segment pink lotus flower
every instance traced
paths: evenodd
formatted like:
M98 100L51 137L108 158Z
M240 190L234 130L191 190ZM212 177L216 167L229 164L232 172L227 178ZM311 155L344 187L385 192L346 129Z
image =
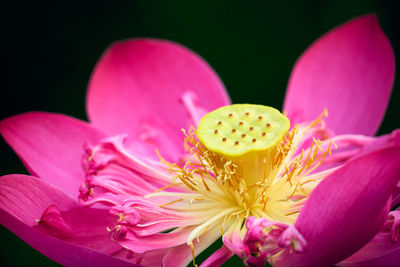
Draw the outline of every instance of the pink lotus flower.
M316 41L298 60L290 78L284 108L292 126L284 116L274 109L253 105L235 105L208 112L231 103L220 79L203 60L188 49L168 41L141 39L130 40L114 44L103 56L96 67L90 82L87 101L90 124L59 114L32 112L5 119L0 124L0 133L20 157L32 175L5 175L0 180L0 222L46 256L64 265L105 266L180 266L185 265L222 235L225 244L204 262L202 266L215 266L223 263L235 253L247 264L264 265L267 260L277 266L327 266L339 263L344 266L395 265L400 264L400 211L388 211L400 202L400 191L397 185L400 175L400 131L373 138L384 115L394 81L394 58L391 46L373 14L355 19L333 30ZM325 123L321 114L326 108L330 113ZM185 138L180 129L189 129L198 126L196 132L188 130ZM223 124L237 125L237 129L219 128ZM253 131L259 131L257 137L243 141L253 135ZM241 125L248 123L249 128L240 130Z

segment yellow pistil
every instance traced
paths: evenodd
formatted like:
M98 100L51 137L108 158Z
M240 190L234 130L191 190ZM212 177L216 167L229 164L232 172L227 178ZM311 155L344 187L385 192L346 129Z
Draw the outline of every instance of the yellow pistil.
M307 150L298 151L296 146L302 143L309 130L323 123L323 115L307 125L297 125L291 129L289 120L276 109L258 105L241 104L223 107L205 115L201 120L197 129L190 129L185 138L185 146L190 152L192 160L186 162L184 166L167 162L159 156L174 176L170 184L187 191L186 194L162 191L170 186L165 187L146 197L159 198L162 203L158 206L178 212L185 216L196 218L193 229L187 239L187 244L190 245L194 256L193 241L211 229L220 228L222 234L231 233L238 230L243 232L245 219L251 216L285 223L294 224L300 211L312 189L324 178L332 172L330 170L311 174L331 151L333 143L322 143L314 138L311 145Z

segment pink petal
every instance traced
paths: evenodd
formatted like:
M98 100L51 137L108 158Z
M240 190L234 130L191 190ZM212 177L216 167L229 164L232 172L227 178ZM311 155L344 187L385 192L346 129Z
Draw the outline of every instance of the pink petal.
M117 241L121 246L135 252L142 253L148 251L162 249L177 246L185 243L190 233L194 228L192 226L191 228L187 227L178 231L174 231L167 233L157 233L152 235L146 236L140 236L128 230L128 232L124 238Z
M400 130L396 129L391 133L376 137L369 136L348 134L344 135L340 135L336 136L329 140L324 141L321 145L323 149L327 149L331 140L337 145L337 149L334 149L331 154L326 157L321 165L317 170L320 171L340 166L350 159L354 157L358 157L380 149L388 148L396 146L400 146ZM399 196L400 190L394 189L394 196ZM393 199L393 207L400 199ZM305 154L309 151L306 149Z
M0 223L16 234L31 246L51 259L63 265L72 266L97 266L101 265L120 266L133 266L129 263L103 253L111 253L120 249L117 245L108 238L108 234L106 228L108 218L105 210L86 209L80 206L75 200L61 192L60 190L41 179L29 176L21 175L8 175L0 178ZM37 219L44 218L42 214L47 208L53 205L57 206L60 212L63 217L62 221L68 224L70 233L62 239L49 235L48 226L54 225L55 211L51 208L53 220L46 219L44 226L40 221L38 224ZM52 230L57 232L57 227Z
M363 148L359 150L359 154L365 154L378 149L386 148L394 146L400 146L400 129L396 129L391 133L381 136L374 138L373 141L364 146ZM392 204L391 206L392 208L396 206L400 203L400 184L399 184L393 188L392 197Z
M40 112L31 112L8 118L0 122L0 132L8 143L20 157L32 175L38 176L47 180L72 196L78 196L79 185L84 181L85 175L81 163L81 159L84 154L83 146L86 141L97 143L104 135L86 123L63 115Z
M400 176L400 147L380 150L351 160L342 167L320 183L310 196L300 213L295 225L298 230L306 240L308 244L307 252L301 254L289 254L278 266L331 266L351 255L372 239L382 226L390 205L390 195Z
M167 253L168 249L156 250L147 252L143 254L137 254L125 249L124 249L115 254L114 252L113 256L116 256L120 258L124 258L128 259L134 263L138 264L141 266L161 266L162 264L164 255Z
M400 246L398 246L397 249L392 250L386 254L383 255L379 257L373 258L369 260L357 262L345 263L345 262L338 265L338 266L343 267L378 267L382 266L387 267L398 267L400 263Z
M206 110L211 110L224 105L230 104L230 100L219 77L204 60L188 49L169 41L146 39L133 39L114 44L108 49L98 63L91 78L87 100L87 110L90 118L96 125L110 134L128 133L133 141L137 143L145 142L149 144L153 153L156 145L163 156L169 156L175 159L183 150L183 136L181 132L182 128L187 129L193 123L192 118L197 118ZM199 115L192 113L197 111Z
M377 150L391 147L400 146L400 129L396 129L391 133L376 137L372 138L371 137L371 141L366 143L359 151L360 154L366 154L373 151Z
M0 211L0 219L2 224L22 238L23 240L43 254L53 260L65 266L138 266L128 262L108 255L97 252L91 249L70 243L57 239L37 230L33 229L22 223L4 211Z
M394 56L392 48L387 38L381 28L375 15L371 14L356 18L340 26L329 32L316 41L304 52L295 65L289 81L284 107L292 121L296 123L303 121L315 119L326 107L329 111L329 115L327 119L327 126L338 134L351 133L369 135L375 134L384 116L394 81Z
M199 266L202 267L213 267L222 265L224 263L234 255L234 253L229 249L225 246L222 247L216 251Z
M347 267L354 266L389 266L399 266L400 262L400 243L398 239L399 233L399 214L399 209L390 213L391 214L396 213L395 217L389 216L390 219L395 219L390 223L385 225L377 235L365 246L350 257L340 263L339 266L343 266Z
M370 242L364 247L355 254L349 258L339 264L339 266L344 267L356 267L383 266L387 267L394 266L392 267L399 266L400 262L400 243L392 243L388 234L380 233Z

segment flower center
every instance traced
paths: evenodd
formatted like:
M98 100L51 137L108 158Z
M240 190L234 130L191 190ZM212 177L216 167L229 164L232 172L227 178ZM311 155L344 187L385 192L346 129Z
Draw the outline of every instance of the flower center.
M274 166L273 159L276 159L276 155L280 153L280 146L290 127L290 123L288 119L277 110L266 106L246 104L235 104L237 105L226 106L209 113L202 118L198 126L196 133L198 139L208 150L230 161L237 166L237 170L248 186L252 186L257 182L269 176Z
M293 226L302 207L313 189L321 180L334 171L334 167L317 172L324 159L331 152L332 140L321 141L316 138L323 127L323 114L314 121L300 124L290 128L290 121L278 111L270 107L255 105L242 104L223 107L205 115L201 118L197 129L191 128L185 135L185 146L190 154L185 156L185 163L169 163L160 156L169 173L153 161L141 159L131 154L125 144L126 136L120 135L105 139L95 146L85 145L86 153L83 162L87 178L80 189L80 201L85 205L92 205L96 203L107 203L112 206L110 212L118 216L118 224L111 231L118 242L128 242L133 250L143 251L139 241L144 232L157 234L157 238L177 238L178 242L185 242L191 247L194 258L196 244L205 239L216 238L220 235L224 235L224 240L234 246L241 245L234 240L236 235L246 244L252 247L251 251L258 255L277 255L282 247L276 247L278 238L285 244L293 247L293 240L303 243ZM270 236L276 246L268 248L259 242L269 242ZM252 238L261 231L265 232L262 239ZM171 232L163 233L166 229Z
M170 185L161 188L156 192L145 197L162 200L161 207L171 210L187 211L191 214L200 214L204 220L188 237L188 244L208 228L215 226L220 227L222 233L242 226L244 221L250 216L285 223L294 224L301 208L312 190L332 170L315 173L316 169L330 152L332 143L323 143L312 136L317 129L323 129L323 119L324 113L313 122L297 125L291 129L289 120L276 109L260 105L238 104L220 108L203 116L197 129L191 129L186 135L185 144L191 155L183 166L175 163L169 163L161 158L168 167L169 172L174 175ZM163 191L171 187L189 192L185 194ZM301 148L308 142L312 145L308 149Z

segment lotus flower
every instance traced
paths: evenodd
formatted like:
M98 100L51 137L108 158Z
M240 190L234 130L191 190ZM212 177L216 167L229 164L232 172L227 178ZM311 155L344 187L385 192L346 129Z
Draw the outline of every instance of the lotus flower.
M400 131L379 137L373 137L381 123L390 96L394 78L394 55L390 44L373 14L352 20L321 37L298 60L291 75L284 104L284 115L274 108L248 104L232 105L221 81L204 60L184 47L168 41L144 39L127 40L112 45L101 58L90 80L87 98L88 123L58 114L32 112L5 119L0 124L1 134L22 160L32 176L20 175L7 175L0 178L0 222L37 250L60 264L86 266L183 266L195 260L195 256L222 236L224 245L203 262L201 266L218 266L235 254L242 258L245 265L263 266L267 261L277 266L327 266L339 263L344 266L399 265L399 238L400 211L389 211L400 202L400 191L397 186L400 176Z

